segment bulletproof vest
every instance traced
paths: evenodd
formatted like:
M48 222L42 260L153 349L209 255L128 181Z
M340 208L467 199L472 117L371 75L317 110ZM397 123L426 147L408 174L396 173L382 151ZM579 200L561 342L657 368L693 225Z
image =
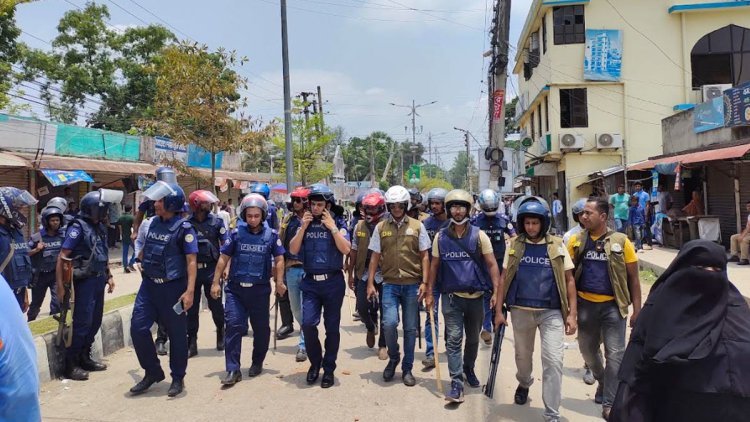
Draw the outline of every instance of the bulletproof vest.
M214 263L218 261L220 254L221 240L221 236L226 229L222 220L210 212L206 219L199 223L193 216L189 220L193 227L196 231L198 247L197 263Z
M33 269L31 260L28 255L29 249L28 243L24 239L22 232L15 228L11 228L4 226L0 226L0 236L4 237L8 240L9 246L9 254L12 250L13 255L9 262L3 271L3 275L12 289L16 289L28 286L33 276ZM3 255L0 259L0 264L7 258Z
M77 218L70 224L69 228L75 227L80 228L80 235L81 239L77 244L72 251L74 278L79 279L90 277L95 274L104 273L108 265L108 255L107 232L105 227L101 222L95 225L83 218Z
M426 219L423 222L431 241L434 240L435 235L442 229L447 227L450 221L447 219L442 221L437 219L435 216L431 216Z
M320 220L313 220L308 227L305 233L302 247L304 272L311 274L325 274L343 270L343 255L337 248L331 232ZM341 228L343 226L341 221L337 219L337 227Z
M399 227L391 218L380 222L377 227L380 236L381 250L381 270L385 282L393 284L411 284L421 281L423 272L419 242L421 223L416 219L406 216Z
M40 238L39 240L44 243L44 249L32 257L31 258L35 271L47 273L55 271L57 261L65 236L65 231L58 229L56 234L54 235L49 234L46 229L42 228L39 233Z
M279 237L285 250L285 254L284 256L285 260L303 261L303 249L302 247L297 255L289 253L289 245L301 224L301 220L294 213L290 213L284 220L281 226Z
M627 239L626 235L618 232L609 231L598 240L604 241L603 250L604 260L602 260L602 253L596 251L596 242L592 241L588 231L584 230L576 236L576 242L573 246L574 253L575 273L576 286L578 291L603 294L614 296L622 317L626 317L628 313L628 307L632 302L627 281L627 272L624 254L624 246Z
M275 229L275 224L276 220L278 217L276 214L276 209L275 205L273 205L269 204L268 209L268 211L266 219L268 226Z
M506 246L505 238L504 236L509 223L506 219L497 215L489 217L482 213L475 219L474 224L487 234L492 244L494 255L500 268L502 267Z
M553 269L547 251L547 244L527 244L523 257L521 257L516 274L511 282L506 298L506 303L511 306L523 306L535 308L560 309L561 305Z
M369 264L372 252L369 249L369 245L371 238L373 228L368 225L365 220L360 220L356 225L351 235L357 237L357 259L355 263L355 276L359 281L369 270Z
M165 279L171 281L187 277L187 268L185 255L180 246L182 230L191 226L187 220L180 218L175 218L165 221L158 217L154 217L149 226L143 250L143 272L147 277Z
M445 293L461 292L472 293L480 291L492 291L492 285L484 263L479 244L480 229L468 224L467 231L462 238L457 238L448 228L440 229L438 240L438 246L440 257L440 267L439 272L441 291Z
M581 270L576 287L580 291L606 295L614 296L614 292L612 288L609 275L608 260L607 254L602 246L601 251L597 251L595 242L589 237L586 237L580 264Z
M359 222L362 221L361 216L355 213L356 214L353 214L350 220L348 227L350 233L354 233L356 227Z
M260 233L252 233L249 226L243 223L233 230L232 235L232 239L234 243L234 251L232 258L230 269L230 281L236 283L268 283L271 276L273 241L274 230L264 225Z

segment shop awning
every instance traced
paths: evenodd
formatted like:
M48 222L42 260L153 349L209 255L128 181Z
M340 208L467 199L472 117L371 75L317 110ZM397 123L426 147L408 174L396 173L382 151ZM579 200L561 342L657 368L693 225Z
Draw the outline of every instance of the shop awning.
M0 167L25 168L31 168L31 164L23 158L16 155L4 152L0 152Z
M82 170L60 170L44 169L40 171L54 187L73 184L79 182L84 182L95 183L94 179L89 174Z
M628 170L645 170L653 168L659 164L666 164L678 162L684 164L731 159L742 157L750 151L750 143L722 148L701 151L666 157L656 158L633 164L628 167Z
M81 170L93 173L109 173L132 174L154 174L157 167L153 165L144 162L104 160L73 157L47 155L43 155L37 166L41 170L45 169L62 170ZM23 155L28 159L33 160L35 156Z

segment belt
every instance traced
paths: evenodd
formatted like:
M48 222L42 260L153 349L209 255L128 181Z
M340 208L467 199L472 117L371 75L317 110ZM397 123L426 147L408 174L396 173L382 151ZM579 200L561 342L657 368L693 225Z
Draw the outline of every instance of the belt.
M207 268L212 264L206 263L197 263L197 269L202 269Z
M315 281L324 281L328 280L328 279L341 274L341 271L337 271L335 272L324 274L309 274L310 278L311 278Z
M238 284L241 287L252 287L258 283L254 283L240 282L236 284Z

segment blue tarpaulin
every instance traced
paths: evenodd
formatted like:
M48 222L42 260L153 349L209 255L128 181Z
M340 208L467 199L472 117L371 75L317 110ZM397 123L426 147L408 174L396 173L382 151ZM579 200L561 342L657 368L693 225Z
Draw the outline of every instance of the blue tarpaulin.
M79 182L94 182L93 178L83 170L55 170L45 169L41 171L53 186L57 186L68 185Z

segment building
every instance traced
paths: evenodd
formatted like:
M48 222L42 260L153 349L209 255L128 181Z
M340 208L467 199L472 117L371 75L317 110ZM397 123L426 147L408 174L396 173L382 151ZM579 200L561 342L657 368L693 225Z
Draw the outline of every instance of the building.
M557 191L565 205L592 193L591 174L663 154L661 120L703 101L703 96L721 95L722 90L750 80L750 7L750 1L650 0L534 0L528 15L516 49L510 48L517 62L512 72L517 76L519 101L516 117L524 135L533 141L526 164L532 177L531 185L535 193L546 197Z

